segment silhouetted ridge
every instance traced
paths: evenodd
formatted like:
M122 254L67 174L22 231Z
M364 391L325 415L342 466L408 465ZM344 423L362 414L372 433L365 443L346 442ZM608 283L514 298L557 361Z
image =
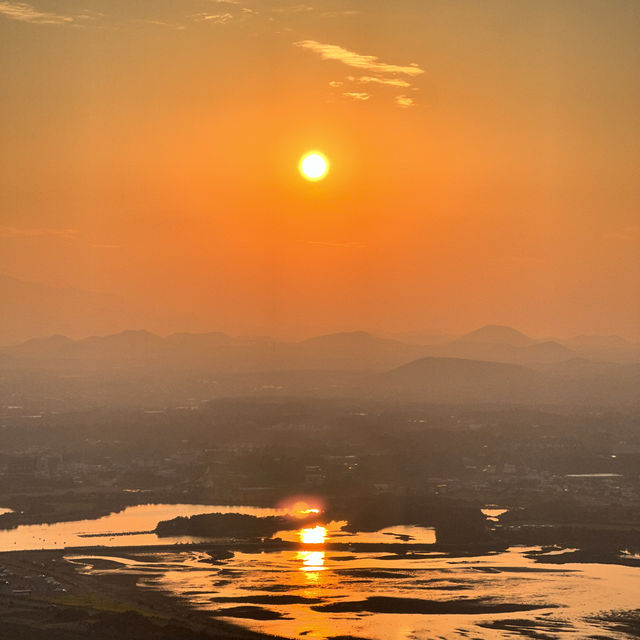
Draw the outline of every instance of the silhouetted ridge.
M435 372L443 375L464 373L471 374L487 374L504 376L529 375L535 376L534 372L527 368L520 365L459 358L447 358L425 357L398 367L384 374L385 377L398 379L430 375Z
M185 332L180 332L169 335L165 340L177 347L188 346L199 346L205 344L209 346L216 346L229 344L234 342L234 339L227 334L222 332L191 333Z
M520 365L454 358L444 358L426 357L396 368L379 376L381 387L387 386L401 396L405 395L418 399L437 401L447 401L455 399L463 401L503 402L518 401L526 399L546 386L545 378L537 372Z
M491 344L503 344L513 346L527 346L532 344L536 341L521 332L508 326L496 325L487 325L460 337L454 342L475 342Z
M390 346L399 345L404 346L405 343L390 339L380 338L368 332L362 331L353 331L351 332L340 332L318 336L306 339L300 344L309 345L340 347L363 347L381 345Z

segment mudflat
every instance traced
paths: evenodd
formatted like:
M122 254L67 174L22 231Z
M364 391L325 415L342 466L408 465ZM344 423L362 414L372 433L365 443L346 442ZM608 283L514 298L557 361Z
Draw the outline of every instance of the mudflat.
M3 640L84 640L89 637L99 640L111 640L115 638L145 640L203 640L211 638L233 640L264 640L275 637L239 628L187 607L178 599L155 591L136 588L136 576L127 575L95 576L78 573L76 568L65 561L63 551L21 551L0 554L0 613Z

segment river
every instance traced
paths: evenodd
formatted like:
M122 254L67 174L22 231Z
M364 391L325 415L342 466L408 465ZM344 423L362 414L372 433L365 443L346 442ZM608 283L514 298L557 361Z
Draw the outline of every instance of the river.
M105 545L105 553L70 551L64 556L82 572L104 575L124 573L136 575L139 588L158 590L181 598L186 604L248 628L290 638L367 638L371 640L491 639L498 638L601 638L619 639L632 637L599 618L605 611L637 609L640 590L640 568L601 564L553 564L528 557L529 548L514 547L504 552L456 557L440 551L404 554L398 543L434 543L436 534L428 527L395 526L375 532L347 533L342 528L345 522L332 522L276 534L284 539L315 543L301 549L252 553L236 551L230 559L216 561L204 550L177 547L171 551L152 549L153 545L204 541L193 537L159 538L151 532L158 520L207 512L233 512L261 516L283 514L282 510L212 505L139 505L99 519L46 525L31 525L0 532L0 549L7 550ZM324 549L323 542L373 542L388 546L369 552ZM125 554L118 554L118 546L130 547ZM143 547L132 553L133 544ZM146 532L122 536L125 532Z

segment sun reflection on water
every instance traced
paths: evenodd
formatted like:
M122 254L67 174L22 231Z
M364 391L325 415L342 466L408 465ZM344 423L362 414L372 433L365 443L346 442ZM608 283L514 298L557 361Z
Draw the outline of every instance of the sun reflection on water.
M306 572L307 579L311 582L317 582L319 578L318 572L324 570L325 555L325 551L299 551L296 556L296 559L302 562L300 570ZM324 526L318 525L311 528L304 528L299 531L299 536L302 543L309 544L320 544L324 543L327 535L327 530Z
M321 544L325 542L326 537L327 533L327 529L322 526L318 525L311 528L304 528L300 530L299 535L301 542L308 544Z
M297 553L296 559L303 561L300 569L304 571L319 571L324 570L325 555L324 551L301 551Z

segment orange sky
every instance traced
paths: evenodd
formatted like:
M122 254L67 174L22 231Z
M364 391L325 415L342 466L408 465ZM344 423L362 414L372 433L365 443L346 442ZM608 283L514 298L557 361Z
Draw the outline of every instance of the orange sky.
M190 330L293 336L357 328L382 333L409 331L464 332L486 323L510 324L536 336L600 333L640 338L640 187L640 7L636 1L544 0L528 3L509 0L319 1L299 4L262 0L73 0L23 3L0 1L0 274L49 285L115 294L133 308L131 322L155 331ZM331 173L321 183L304 182L296 170L301 153L320 148L331 159Z

